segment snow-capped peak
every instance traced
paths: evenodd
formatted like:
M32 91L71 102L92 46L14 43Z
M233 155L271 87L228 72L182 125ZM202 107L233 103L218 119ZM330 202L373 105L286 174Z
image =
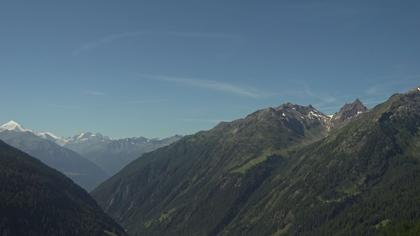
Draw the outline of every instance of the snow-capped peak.
M47 137L49 137L55 139L59 139L61 138L57 136L50 132L41 132L37 134L39 135L38 136L46 138Z
M1 126L0 127L0 132L5 131L25 132L32 132L32 131L23 127L18 123L12 120L6 123Z
M35 132L29 129L24 128L24 127L15 121L12 120L0 126L0 132L10 131L15 132L28 132L33 134L44 139L52 141L60 145L64 145L67 141L67 140L54 134L50 132Z
M83 132L81 133L74 139L78 140L83 138L83 137L87 134ZM89 135L89 134L88 133L88 135Z
M79 143L89 143L106 142L111 140L112 139L99 133L86 132L82 132L82 133L76 135L72 137L67 139L68 143L74 144Z
M50 132L39 132L41 133L37 133L36 135L44 139L52 141L60 145L61 146L63 146L69 141L64 138L58 136Z

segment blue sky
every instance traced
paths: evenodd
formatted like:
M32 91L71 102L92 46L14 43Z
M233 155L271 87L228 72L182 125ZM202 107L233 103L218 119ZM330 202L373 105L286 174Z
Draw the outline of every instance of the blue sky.
M175 134L188 134L214 126L220 120L234 120L258 109L288 102L313 105L325 113L333 113L344 103L359 98L371 107L394 93L405 91L420 84L420 1L225 1L98 1L35 1L3 0L0 6L0 123L13 119L32 129L51 131L64 137L83 131L99 132L114 137L141 136L152 137L163 137Z

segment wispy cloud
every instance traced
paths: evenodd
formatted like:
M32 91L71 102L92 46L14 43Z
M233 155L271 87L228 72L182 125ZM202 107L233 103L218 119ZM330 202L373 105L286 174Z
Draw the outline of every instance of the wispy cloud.
M382 103L386 101L386 98L382 99L365 99L362 101L365 105L370 107L371 106L378 105L376 104Z
M126 104L143 104L158 103L162 103L170 101L167 99L146 99L144 100L137 100L127 101Z
M53 108L57 109L70 110L80 109L80 106L69 105L55 104L47 104L47 106Z
M184 118L180 119L181 121L190 122L205 123L216 124L227 120L219 119L210 119L194 118Z
M238 35L219 33L192 32L182 32L170 31L164 32L142 31L134 31L130 32L126 32L108 35L90 42L84 44L79 47L72 52L72 55L76 56L82 53L87 52L99 47L107 45L119 40L130 38L153 35L154 36L166 36L190 38L197 38L220 39L229 39L238 38Z
M416 86L420 83L420 75L411 75L409 76L403 76L395 77L397 76L383 78L380 83L376 84L373 85L367 88L365 92L367 96L389 95L390 92L398 90L405 91L412 88Z
M298 101L305 101L305 103L310 103L316 108L323 112L330 113L336 112L342 105L340 96L333 92L329 91L321 91L317 90L310 86L309 82L302 80L294 80L289 83L286 90L284 88L279 92L279 96L280 96L288 100L295 99Z
M301 81L297 87L290 88L287 90L282 92L283 97L284 96L289 96L301 98L308 99L313 102L313 105L321 109L325 108L329 109L333 109L337 107L337 102L338 104L339 100L336 96L332 96L332 95L326 92L320 92L315 90L308 85L308 83L302 82Z
M93 96L102 96L106 95L105 93L100 91L94 90L83 90L83 92L82 90L83 94Z
M223 82L211 80L207 80L186 78L174 77L168 76L146 75L139 75L144 78L151 79L173 83L180 84L187 86L193 87L225 93L229 94L242 96L256 99L265 97L270 96L270 93L250 88L245 88L245 87Z
M318 102L318 104L316 105L332 104L336 102L337 102L337 98L326 93L318 93L313 91L309 86L305 86L303 90L307 97L313 98L317 100Z

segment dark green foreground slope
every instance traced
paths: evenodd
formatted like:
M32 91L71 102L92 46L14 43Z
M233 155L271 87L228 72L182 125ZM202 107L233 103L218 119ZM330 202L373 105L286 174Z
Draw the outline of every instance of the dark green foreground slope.
M53 169L48 167L36 159L0 141L0 235L5 236L42 236L79 235L83 236L102 235L125 235L124 230L102 211L96 203L85 190L73 183L70 179Z
M343 127L326 133L328 129L325 119L311 113L311 107L296 107L285 105L279 108L259 111L242 120L221 124L212 130L187 137L172 145L146 155L132 163L115 176L96 189L93 194L103 208L133 234L144 235L350 235L397 234L416 235L420 215L420 94L417 90L404 94L394 95L388 101L361 115Z

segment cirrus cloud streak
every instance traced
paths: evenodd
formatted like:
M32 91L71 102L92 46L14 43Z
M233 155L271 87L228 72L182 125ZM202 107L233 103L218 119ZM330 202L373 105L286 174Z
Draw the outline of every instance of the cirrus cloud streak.
M212 80L194 79L168 76L152 75L139 75L143 78L156 80L168 82L193 87L214 91L221 92L233 95L237 95L257 99L266 97L272 95L270 93L251 88L245 88L245 87L223 82Z

